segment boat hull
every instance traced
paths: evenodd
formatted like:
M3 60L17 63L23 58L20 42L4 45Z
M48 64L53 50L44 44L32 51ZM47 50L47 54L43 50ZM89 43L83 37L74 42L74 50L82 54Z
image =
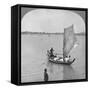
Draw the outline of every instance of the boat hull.
M60 61L56 61L53 59L49 59L49 61L53 63L60 64L71 65L75 60L74 58L73 60L68 62Z

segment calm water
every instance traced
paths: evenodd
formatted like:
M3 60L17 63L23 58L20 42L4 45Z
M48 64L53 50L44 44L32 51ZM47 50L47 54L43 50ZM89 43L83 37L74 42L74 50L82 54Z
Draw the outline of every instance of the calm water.
M63 80L80 79L84 79L85 77L85 36L83 35L76 35L77 39L78 46L71 51L70 54L72 57L73 59L75 56L76 60L73 64L69 66L58 64L56 64L48 62L47 57L47 50L51 48L52 47L54 48L55 52L60 53L58 54L62 54L64 52L62 51L63 45L63 35L59 34L61 35L51 35L29 34L22 34L21 37L22 37L21 44L21 81L24 82L30 82L43 81L44 77L44 68L47 68L48 69L49 81L59 80Z

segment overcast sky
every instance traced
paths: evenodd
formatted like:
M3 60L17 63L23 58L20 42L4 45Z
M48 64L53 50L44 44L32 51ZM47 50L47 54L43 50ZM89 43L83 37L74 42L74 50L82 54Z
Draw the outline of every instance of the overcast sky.
M22 8L22 11L21 16L22 14L21 28L22 32L26 31L33 32L42 32L57 33L55 32L63 33L64 29L65 28L66 28L72 25L73 23L74 27L74 30L76 33L85 32L85 21L84 23L85 19L85 12L81 12L77 11L79 12L75 12L68 10L70 11L66 10L62 10L48 9L36 9L26 8Z

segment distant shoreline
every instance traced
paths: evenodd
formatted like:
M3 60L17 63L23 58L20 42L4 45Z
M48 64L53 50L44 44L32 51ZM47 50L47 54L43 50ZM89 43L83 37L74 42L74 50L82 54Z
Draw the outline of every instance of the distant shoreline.
M21 32L21 34L32 34L36 35L34 34L46 35L63 35L65 33L51 33L39 32ZM75 35L85 35L85 33L75 33Z

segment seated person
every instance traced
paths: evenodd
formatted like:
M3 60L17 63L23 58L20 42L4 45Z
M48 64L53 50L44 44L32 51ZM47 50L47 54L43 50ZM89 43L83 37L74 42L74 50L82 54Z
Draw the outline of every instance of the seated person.
M50 50L50 57L53 58L57 56L55 55L54 55L53 51L54 53L54 49L52 47Z
M69 62L69 57L67 55L65 58L66 63L67 62Z

